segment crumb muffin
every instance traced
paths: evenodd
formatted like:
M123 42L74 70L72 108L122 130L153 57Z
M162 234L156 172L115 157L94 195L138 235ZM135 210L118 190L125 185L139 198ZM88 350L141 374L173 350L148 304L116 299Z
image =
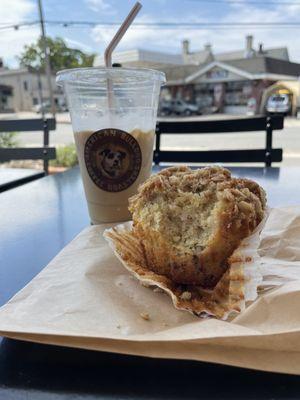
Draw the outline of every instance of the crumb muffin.
M242 239L249 235L262 220L266 203L264 190L256 183L250 180L233 178L228 170L220 167L209 167L195 170L183 166L168 168L151 177L139 187L138 193L129 200L129 208L133 217L133 233L141 242L148 268L157 273L168 277L178 284L196 284L206 288L213 288L227 269L227 259L239 245Z

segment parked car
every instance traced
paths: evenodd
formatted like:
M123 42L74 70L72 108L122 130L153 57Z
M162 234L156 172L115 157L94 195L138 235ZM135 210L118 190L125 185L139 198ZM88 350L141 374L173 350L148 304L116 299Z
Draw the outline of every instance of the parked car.
M172 106L172 112L178 115L191 115L196 114L200 115L201 113L199 109L198 105L184 101L185 100L173 100L171 104Z
M199 115L203 114L201 113L199 105L187 102L183 100L173 100L169 101L165 100L161 101L159 106L158 115L162 116L173 115L171 114L182 115Z
M160 116L164 116L171 115L172 113L172 102L170 101L164 100L160 102L158 111L158 115Z
M289 113L291 109L291 103L290 96L287 94L274 94L269 97L267 102L266 109L267 113L273 114L274 113L285 114L285 115Z

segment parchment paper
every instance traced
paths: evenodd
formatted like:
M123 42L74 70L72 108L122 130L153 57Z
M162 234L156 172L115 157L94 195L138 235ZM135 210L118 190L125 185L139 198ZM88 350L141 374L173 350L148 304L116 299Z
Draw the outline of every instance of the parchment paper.
M153 357L201 360L264 370L300 374L300 206L272 210L261 235L258 252L265 285L270 288L240 314L230 322L213 319L202 319L174 308L169 297L162 293L155 293L139 284L124 268L114 255L102 235L108 224L87 228L79 235L37 276L5 305L0 310L0 334L8 337L45 343ZM143 319L141 315L149 314L150 320Z

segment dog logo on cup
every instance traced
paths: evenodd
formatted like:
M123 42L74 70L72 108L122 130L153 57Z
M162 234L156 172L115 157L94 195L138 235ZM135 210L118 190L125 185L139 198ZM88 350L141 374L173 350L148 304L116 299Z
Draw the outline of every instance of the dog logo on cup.
M98 153L98 158L97 162L98 168L102 171L103 175L109 178L114 178L118 177L124 173L125 165L124 159L129 156L125 151L117 150L108 147Z
M126 132L115 129L103 129L92 134L88 139L85 145L84 155L86 167L90 177L97 186L106 191L113 192L118 192L126 189L134 183L138 176L141 167L142 157L140 147L136 139L131 135Z

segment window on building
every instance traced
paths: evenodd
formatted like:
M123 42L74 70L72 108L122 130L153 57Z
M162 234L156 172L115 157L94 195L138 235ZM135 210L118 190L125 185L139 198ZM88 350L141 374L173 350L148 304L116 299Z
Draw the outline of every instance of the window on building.
M42 84L40 80L38 82L38 88L41 89L42 89Z
M12 96L13 92L12 94L12 89L10 88L6 89L5 89L2 91L3 95L8 96Z
M25 81L23 83L24 90L27 91L28 91L28 83L29 82Z
M243 106L247 105L247 103L249 96L251 92L251 85L249 88L249 82L247 81L235 81L233 82L227 82L226 85L225 101L225 105L232 106Z
M33 98L33 105L37 105L39 102L38 103L38 98L34 97Z
M199 83L195 85L195 100L198 106L201 108L209 107L213 105L214 97L214 84L210 83Z

